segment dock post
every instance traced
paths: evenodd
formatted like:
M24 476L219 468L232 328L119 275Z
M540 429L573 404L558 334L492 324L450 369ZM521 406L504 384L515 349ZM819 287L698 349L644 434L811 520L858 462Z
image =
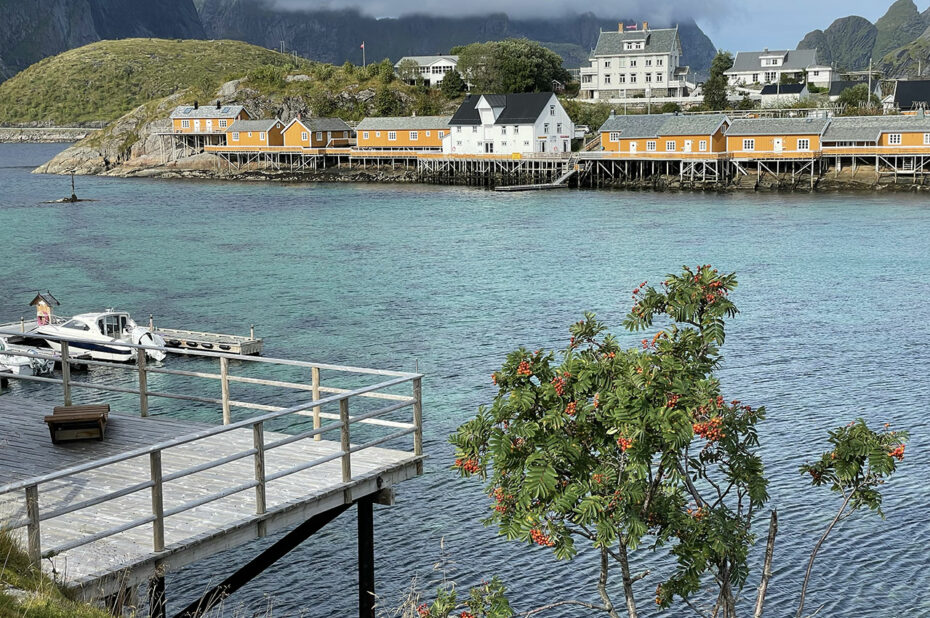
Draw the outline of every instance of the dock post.
M358 531L358 557L359 579L359 618L375 618L375 575L373 513L374 496L367 496L357 501Z
M152 486L151 496L152 500L152 514L154 518L153 525L153 550L156 552L164 551L165 544L163 500L162 464L161 451L155 451L150 453L150 467Z
M224 356L220 358L221 391L223 424L227 425L231 423L230 396L229 391L228 368L228 358Z
M38 485L28 485L25 490L26 498L26 507L28 523L27 526L27 551L31 564L38 568L40 565L41 557L40 525L38 495Z
M64 403L65 406L71 406L72 404L70 376L70 368L69 345L67 341L61 341L61 358L62 380Z
M349 454L350 446L349 409L349 403L347 398L342 398L340 402L341 437L342 463L342 481L346 483L350 482L352 477L351 473L350 452Z
M320 398L320 369L317 367L312 367L311 371L312 383L312 400L317 402ZM313 425L314 429L319 429L321 425L321 406L315 406L312 411L313 415ZM319 441L323 438L319 433L313 437L315 441Z
M413 407L414 439L414 449L415 455L419 456L423 454L422 410L421 378L418 377L413 379L413 396L414 400Z
M266 489L265 456L263 426L263 422L258 422L253 425L253 446L255 450L254 469L256 485L255 489L256 497L256 514L261 515L267 513L266 500ZM264 537L266 533L265 528L265 521L259 522L259 536Z
M140 402L140 413L141 417L148 417L147 375L146 363L147 359L147 352L143 349L136 349L137 357L138 380L139 384Z
M167 614L167 609L165 583L165 578L163 573L159 572L149 580L149 612L150 618L165 618Z

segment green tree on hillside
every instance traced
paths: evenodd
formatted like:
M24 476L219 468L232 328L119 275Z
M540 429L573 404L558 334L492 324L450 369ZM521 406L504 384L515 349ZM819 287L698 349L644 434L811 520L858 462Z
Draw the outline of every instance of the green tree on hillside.
M870 95L867 84L861 83L846 89L841 92L837 100L838 103L848 108L854 108L865 107L869 105L879 105L881 101L873 94Z
M400 62L397 67L397 73L400 79L408 83L415 83L420 76L419 64L414 59L407 58Z
M562 66L561 57L537 43L524 38L471 44L457 49L459 57L459 69L476 92L497 93L545 92L551 90L553 79L566 84L570 79L570 74Z
M728 86L727 78L723 73L733 66L733 55L729 52L721 50L716 55L712 61L710 69L710 77L704 84L704 106L709 110L723 110L728 108L727 90Z
M458 97L461 93L465 91L467 86L460 73L456 70L453 70L446 74L440 84L440 91L446 98L451 99Z

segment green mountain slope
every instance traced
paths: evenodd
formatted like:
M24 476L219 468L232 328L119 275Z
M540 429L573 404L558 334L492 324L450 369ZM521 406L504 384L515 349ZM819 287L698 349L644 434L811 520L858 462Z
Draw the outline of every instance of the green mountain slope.
M928 24L912 0L897 0L889 8L885 15L876 22L877 36L873 50L873 57L877 59L898 48L913 42L928 28Z
M294 57L237 41L170 40L158 39L124 39L93 43L38 62L0 85L0 124L39 122L58 125L94 121L111 121L144 103L191 87L212 94L221 83L240 76L261 65L294 66ZM309 61L297 60L301 66L314 64Z

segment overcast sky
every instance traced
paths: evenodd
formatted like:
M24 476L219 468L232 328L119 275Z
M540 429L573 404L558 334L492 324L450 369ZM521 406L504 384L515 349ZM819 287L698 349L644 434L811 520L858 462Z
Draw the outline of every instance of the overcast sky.
M767 48L793 48L809 30L826 28L836 18L853 14L862 16L874 22L886 11L892 0L587 0L470 0L463 2L444 0L277 0L278 5L293 8L344 8L356 5L366 13L379 17L392 17L414 12L439 15L486 14L492 12L505 12L515 17L550 16L566 12L591 11L605 18L618 17L672 22L685 16L692 16L718 47L734 51ZM920 11L927 8L928 0L916 0Z

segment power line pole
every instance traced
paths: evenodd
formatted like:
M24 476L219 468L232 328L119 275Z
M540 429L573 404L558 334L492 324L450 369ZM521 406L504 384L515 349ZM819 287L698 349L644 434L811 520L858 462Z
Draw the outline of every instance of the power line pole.
M867 97L868 107L871 108L872 104L871 105L872 87L872 59L870 56L868 79L868 90Z

